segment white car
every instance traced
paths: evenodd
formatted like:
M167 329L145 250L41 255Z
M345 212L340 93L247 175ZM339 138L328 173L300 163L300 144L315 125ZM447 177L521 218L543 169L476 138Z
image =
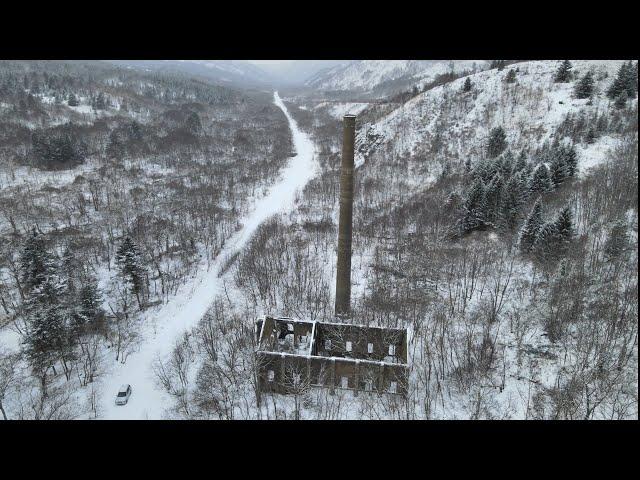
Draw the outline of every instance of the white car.
M127 404L132 392L131 386L129 384L125 384L120 387L120 388L116 397L115 404L118 405L123 405Z

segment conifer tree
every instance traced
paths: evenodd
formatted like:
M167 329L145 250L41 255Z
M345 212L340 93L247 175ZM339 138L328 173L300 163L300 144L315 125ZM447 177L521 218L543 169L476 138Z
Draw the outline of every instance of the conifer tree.
M627 98L635 98L637 94L637 63L634 68L632 61L624 63L620 66L616 77L607 91L607 95L610 99L615 100L625 91Z
M497 173L486 188L485 199L485 223L495 223L498 217L498 213L502 200L504 186L504 182L500 173Z
M514 83L516 80L516 73L514 69L510 69L505 78L506 83Z
M542 261L547 262L559 259L566 255L574 235L573 218L570 207L564 207L555 220L545 223L540 230L533 247L537 258Z
M595 84L592 71L588 71L576 84L574 90L574 96L578 99L586 99L591 98L594 92L594 88Z
M521 179L521 174L518 172L511 177L505 186L501 200L498 215L498 222L501 228L508 231L514 230L517 225L525 199L523 185Z
M628 68L629 70L629 76L627 82L627 93L630 98L634 98L637 96L638 88L638 63L636 60L635 66L630 59Z
M507 146L506 140L506 136L505 132L503 128L499 126L494 128L490 131L487 149L487 154L489 158L493 158L497 156L504 151Z
M573 215L570 207L568 206L562 209L554 223L554 233L553 242L554 252L556 255L563 256L567 253L570 243L574 236Z
M472 83L470 77L467 77L465 81L463 86L462 91L466 93L467 92L471 91L472 87Z
M43 235L38 233L34 229L32 233L27 239L20 256L20 267L25 295L25 300L23 304L27 327L23 341L27 357L34 371L42 380L44 387L46 371L55 363L56 359L68 353L68 343L66 337L66 330L67 312L65 306L66 285L59 275L59 268L55 259L47 250L45 246Z
M21 279L24 291L28 294L34 289L38 288L51 273L55 267L54 262L52 258L46 249L44 236L36 231L35 226L31 234L27 238L21 252L19 260Z
M463 217L461 223L461 232L464 234L484 226L486 218L486 194L484 185L480 179L476 179L468 193L463 203Z
M514 170L512 171L517 172L522 172L526 167L528 158L525 150L523 149L520 153L515 163Z
M567 170L568 176L573 176L577 173L578 165L578 158L576 149L574 144L569 145L561 145L561 154L564 160Z
M569 60L564 60L559 66L553 81L557 83L565 83L570 81L572 76L571 71L573 67Z
M534 172L531 181L530 188L530 192L534 194L540 194L552 191L553 189L553 185L548 168L545 164L540 164Z
M569 175L569 168L565 162L565 159L563 155L556 155L550 166L550 171L551 179L553 184L556 188L560 186L565 180Z
M103 312L101 305L102 305L102 298L96 282L94 278L90 278L85 282L84 286L80 289L78 297L78 307L75 312L74 319L76 328L81 329L95 325L96 321L102 316Z
M47 276L26 298L25 309L27 320L27 328L24 340L26 354L34 371L40 375L44 375L49 368L55 363L59 352L64 349L65 341L65 314L63 306L60 300L64 294L65 289L63 284L58 277L52 274Z
M519 244L520 250L524 253L529 253L532 249L543 224L542 217L542 205L540 199L538 198L526 220L524 225L520 233Z
M146 270L142 264L140 254L137 246L128 234L123 240L121 244L117 250L115 259L122 277L129 285L131 290L136 296L140 308L142 308L141 295L143 295L145 274Z

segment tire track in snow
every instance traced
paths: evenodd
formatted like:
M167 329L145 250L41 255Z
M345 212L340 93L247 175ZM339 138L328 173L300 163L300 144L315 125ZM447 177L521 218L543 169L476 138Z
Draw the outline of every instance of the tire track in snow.
M129 355L125 364L116 363L112 369L100 379L100 419L160 419L170 400L156 385L152 367L153 361L159 356L164 357L170 353L176 339L187 330L196 325L205 313L217 294L222 293L222 280L218 275L225 259L239 251L245 246L262 222L274 214L292 205L297 191L304 187L317 173L317 165L314 158L314 145L307 135L300 130L278 94L274 91L274 102L284 113L289 123L296 155L290 159L287 167L282 170L280 178L256 204L254 211L241 221L243 226L228 240L208 271L200 270L193 281L181 287L177 295L156 311L147 313L140 334L144 340L137 346L138 350ZM119 386L126 383L132 385L132 396L126 406L116 406L114 402Z

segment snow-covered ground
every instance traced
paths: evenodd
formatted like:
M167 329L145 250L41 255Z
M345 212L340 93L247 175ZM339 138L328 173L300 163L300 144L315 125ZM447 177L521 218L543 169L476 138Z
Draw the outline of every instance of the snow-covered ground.
M281 173L280 179L256 205L255 209L241 221L242 227L229 240L209 269L201 267L192 282L184 286L170 302L156 309L147 311L140 334L142 340L137 350L129 355L125 364L115 363L100 379L101 419L161 419L165 410L169 405L169 400L157 386L151 365L158 357L162 358L171 352L175 341L201 319L217 294L222 293L224 276L218 277L225 260L238 251L245 245L262 222L279 211L292 206L299 190L316 174L317 166L313 142L298 127L295 121L290 115L277 92L274 92L274 103L285 113L291 129L296 156L290 159L289 165ZM131 384L133 392L127 406L116 406L114 402L116 394L121 384Z

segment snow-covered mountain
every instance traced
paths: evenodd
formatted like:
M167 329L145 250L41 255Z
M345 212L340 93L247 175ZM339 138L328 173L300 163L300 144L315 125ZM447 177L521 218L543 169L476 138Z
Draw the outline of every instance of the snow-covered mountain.
M452 70L458 71L468 69L472 69L474 64L478 66L478 62L467 61L421 60L359 60L336 66L318 73L305 82L307 86L322 90L333 91L357 91L365 93L382 92L389 90L402 88L410 84L425 82L439 74L443 74Z
M110 62L129 68L136 68L148 71L158 71L165 72L176 71L195 76L205 77L216 82L223 84L242 86L262 86L274 81L274 77L256 65L244 60L124 60Z

